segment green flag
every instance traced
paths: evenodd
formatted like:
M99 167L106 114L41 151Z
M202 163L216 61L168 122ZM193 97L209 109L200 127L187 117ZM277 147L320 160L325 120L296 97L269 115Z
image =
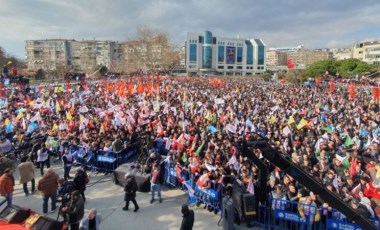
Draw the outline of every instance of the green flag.
M340 163L346 168L344 169L349 169L350 163L347 157Z
M330 127L324 127L321 129L327 132L327 133L332 134L333 133L333 129Z
M204 145L204 143L202 143L202 145L198 147L198 149L196 151L195 155L198 156L199 156L199 155L201 152Z
M354 144L354 143L350 136L348 135L347 134L346 139L344 144L346 147L350 147L349 146Z

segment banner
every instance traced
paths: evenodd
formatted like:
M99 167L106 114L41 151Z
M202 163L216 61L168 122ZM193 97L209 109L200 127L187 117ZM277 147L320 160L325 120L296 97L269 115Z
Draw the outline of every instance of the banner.
M354 224L341 221L337 220L328 219L327 222L327 227L328 229L343 230L348 230L346 229L353 230L361 230L363 229Z
M302 219L300 215L298 213L290 212L283 210L279 209L275 209L275 213L274 217L277 219L279 219L293 222L300 223L309 223L308 216L305 217L305 219Z

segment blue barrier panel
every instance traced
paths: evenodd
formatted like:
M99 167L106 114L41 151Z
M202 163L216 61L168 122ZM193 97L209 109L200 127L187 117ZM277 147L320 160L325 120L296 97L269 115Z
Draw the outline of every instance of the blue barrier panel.
M272 228L277 229L290 229L301 230L305 229L310 230L320 230L324 229L333 230L339 229L344 230L348 229L357 230L362 230L362 228L356 224L351 222L343 215L335 209L331 209L315 206L317 205L310 205L279 199L272 199L263 204L258 205L256 219L252 223L266 229ZM374 223L380 228L378 220L374 220Z

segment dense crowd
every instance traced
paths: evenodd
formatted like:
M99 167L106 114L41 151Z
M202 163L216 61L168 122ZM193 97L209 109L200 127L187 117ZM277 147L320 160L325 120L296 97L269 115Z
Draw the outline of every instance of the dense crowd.
M213 183L217 188L225 186L224 179L229 176L237 176L247 187L248 191L255 193L259 187L259 169L249 159L242 157L235 144L240 139L256 135L267 138L272 146L293 162L301 166L330 190L335 192L343 199L368 218L380 215L380 195L379 114L380 110L378 101L373 99L371 88L362 87L348 90L346 85L338 83L332 88L324 83L317 87L308 87L268 83L252 78L222 78L218 79L154 77L155 78L130 78L126 80L89 82L83 82L77 85L64 84L55 86L35 86L27 92L18 88L8 89L7 96L0 104L4 131L4 137L12 137L14 141L22 142L25 136L47 135L47 148L63 154L64 149L59 149L59 144L66 143L87 147L95 153L99 151L118 151L129 143L134 143L143 134L153 138L159 154L166 155L166 161L176 165L180 179L186 180L189 174L193 174L199 186L208 189ZM280 170L262 157L259 149L254 152L267 164L270 170L268 181L268 194L275 198L310 203L326 208L330 206L291 177ZM9 151L3 138L0 148L3 155Z

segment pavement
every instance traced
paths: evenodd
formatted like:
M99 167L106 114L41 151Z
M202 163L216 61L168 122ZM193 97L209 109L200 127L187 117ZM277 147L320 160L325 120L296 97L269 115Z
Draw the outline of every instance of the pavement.
M182 217L180 210L182 205L187 202L187 195L183 192L177 189L164 189L162 193L163 202L150 204L150 193L142 193L138 192L136 199L140 207L138 212L133 212L134 207L130 202L129 211L123 211L122 208L125 204L124 200L124 192L122 187L113 183L112 174L105 175L102 173L89 172L90 180L86 191L85 216L91 208L96 208L102 217L101 228L109 230L132 229L144 230L157 229L179 230L181 225ZM42 214L42 196L37 192L28 196L25 195L19 182L19 175L17 169L14 175L16 182L13 203L22 207L27 207ZM195 211L195 221L193 229L206 230L219 230L223 228L217 224L221 216L219 212L216 216L213 212L203 209L203 204L199 207L194 206L190 208ZM55 164L52 164L52 168L61 176L63 176L63 169L61 163L59 162ZM49 214L47 216L56 220L58 211ZM36 171L36 186L40 176L40 172L38 168ZM234 229L249 229L242 224ZM75 168L71 169L71 176L74 176ZM28 184L29 190L31 185Z

